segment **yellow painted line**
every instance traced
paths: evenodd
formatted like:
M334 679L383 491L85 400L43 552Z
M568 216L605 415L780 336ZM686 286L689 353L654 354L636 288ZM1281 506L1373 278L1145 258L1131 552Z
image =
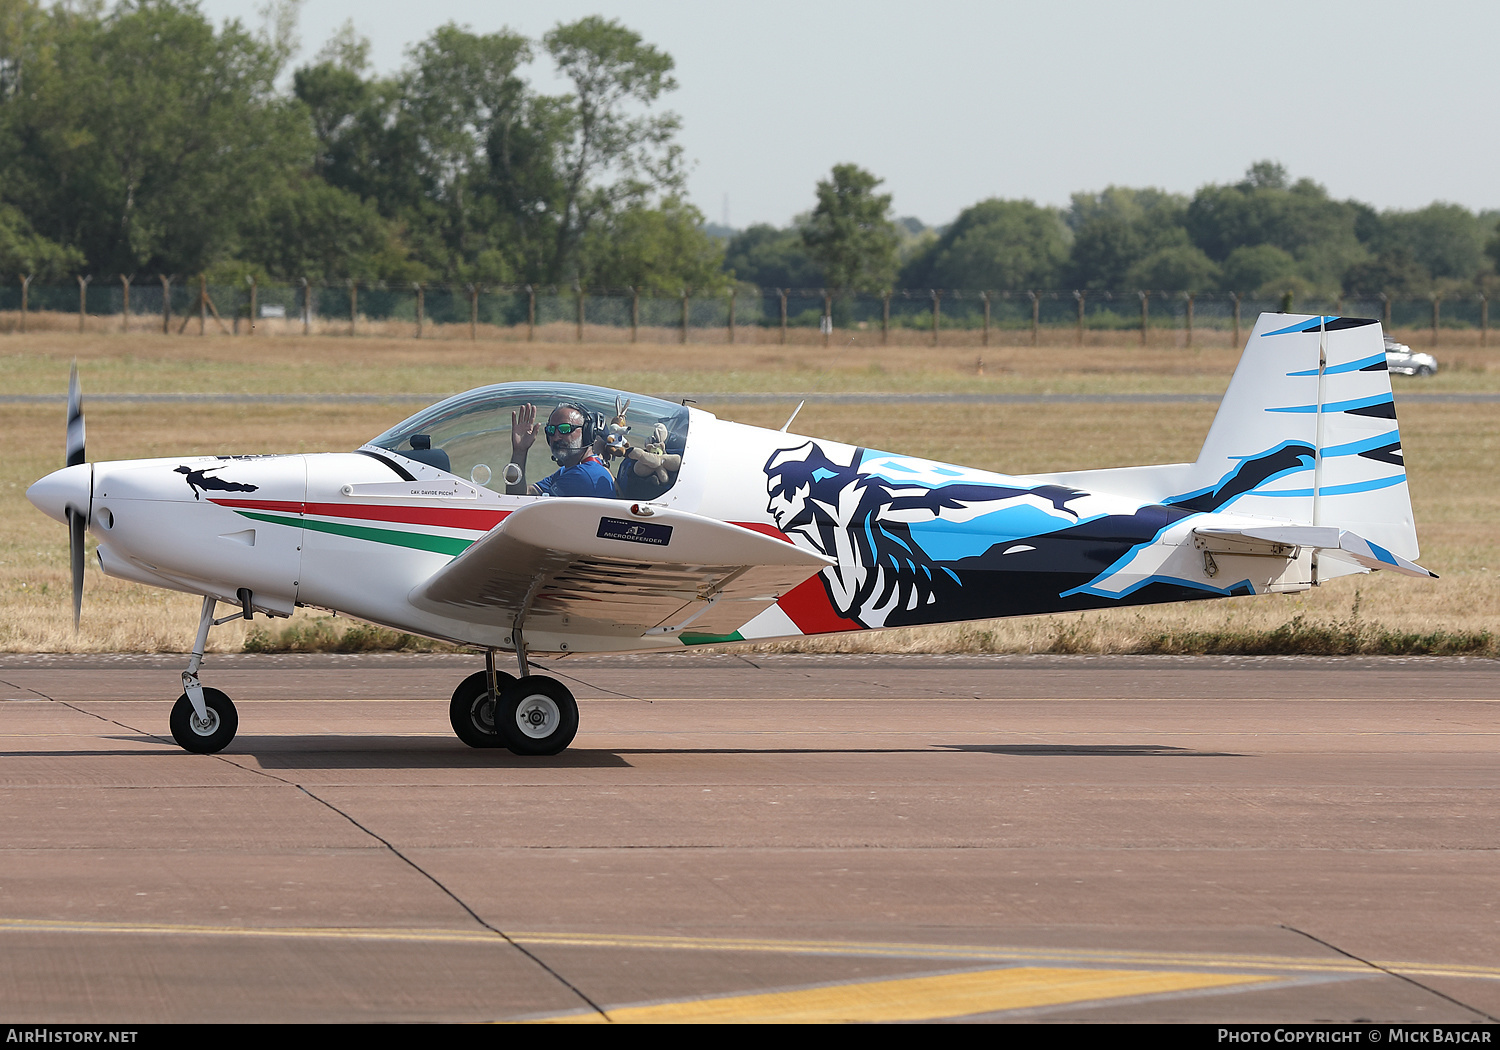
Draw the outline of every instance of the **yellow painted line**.
M1248 954L1033 948L891 942L868 942L519 931L506 932L513 942L530 946L677 951L731 952L1008 963L1065 963L1088 967L1191 968L1205 970L1257 971L1284 974L1372 974L1374 966L1409 975L1434 976L1500 981L1500 968L1473 965L1377 960L1368 965L1352 959ZM344 927L261 927L191 924L160 924L0 918L0 931L56 933L354 940L418 943L498 943L498 935L483 929Z
M554 1023L815 1023L922 1021L1092 1001L1269 983L1277 979L1263 976L1165 972L1090 970L1029 967L845 984L804 989L607 1009L608 1017L592 1012L540 1019Z

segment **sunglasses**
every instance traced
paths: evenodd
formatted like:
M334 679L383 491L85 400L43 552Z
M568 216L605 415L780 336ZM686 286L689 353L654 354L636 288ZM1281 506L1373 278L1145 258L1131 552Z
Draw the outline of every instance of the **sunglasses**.
M567 435L575 431L580 431L584 429L584 425L578 424L563 423L561 424L546 424L544 428L546 435L550 437L556 434L563 435Z

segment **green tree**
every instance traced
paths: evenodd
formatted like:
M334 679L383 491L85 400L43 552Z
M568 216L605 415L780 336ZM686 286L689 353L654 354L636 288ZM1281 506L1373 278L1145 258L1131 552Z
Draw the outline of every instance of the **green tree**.
M5 122L17 148L2 163L5 192L49 239L81 248L93 272L197 272L231 249L245 206L289 168L306 163L312 146L303 114L274 87L288 48L282 34L256 37L232 20L216 32L195 5L165 0L126 2L99 18L90 8L55 7L49 14L50 52L26 71L26 88L8 101Z
M532 57L527 39L510 31L478 36L449 23L411 50L413 65L403 82L403 115L414 131L425 177L437 191L437 200L444 205L445 239L455 259L470 259L483 245L474 241L470 182L479 170L485 147L497 130L513 125L521 117L526 90L516 71Z
M757 224L749 227L732 238L725 250L724 269L738 279L762 287L785 288L814 288L824 284L823 272L809 255L801 234L800 224L788 229L779 229L768 224Z
M1285 291L1289 282L1299 278L1297 260L1287 251L1270 244L1258 244L1234 249L1225 261L1223 268L1223 281L1227 290L1262 295L1278 295Z
M682 187L681 151L674 138L681 125L675 113L640 113L676 87L671 56L642 41L640 35L614 21L593 16L549 30L542 43L573 88L573 93L533 111L535 116L549 115L556 138L555 157L560 183L553 211L553 250L545 265L546 279L556 282L578 267L577 250L595 221L638 204L653 194L673 195Z
M877 291L889 286L895 275L899 238L890 216L891 196L873 192L884 181L854 164L835 165L828 180L820 180L816 187L817 204L800 232L808 256L819 265L829 286L840 291Z
M55 281L82 269L85 261L82 252L75 248L62 246L36 234L19 210L9 205L0 204L0 276L7 280L14 276L34 276L44 281Z
M287 191L264 201L242 239L241 256L260 264L270 275L286 280L304 277L315 280L354 278L360 280L421 280L429 276L425 269L409 259L398 224L381 216L373 204L310 175L288 187Z
M1431 274L1414 259L1410 251L1401 247L1393 247L1364 262L1356 264L1347 271L1344 278L1344 291L1354 294L1373 295L1383 293L1404 297L1424 294L1431 286Z
M1369 254L1356 236L1356 224L1364 221L1356 207L1331 199L1323 187L1306 178L1290 184L1284 168L1269 161L1252 165L1243 181L1231 186L1205 186L1195 194L1186 211L1185 223L1193 243L1215 262L1228 266L1228 258L1238 249L1268 244L1294 258L1296 273L1309 290L1330 291L1338 287L1346 270Z
M611 215L607 221L595 222L582 248L584 285L595 288L635 287L648 295L675 296L685 290L697 294L711 294L725 290L731 281L722 268L724 251L722 243L704 232L702 213L678 197L665 199L658 207L632 207Z
M1055 287L1069 252L1069 232L1057 210L1038 206L1033 201L989 199L964 210L925 256L913 260L903 273L903 283L917 287L1006 290Z
M1077 288L1116 290L1139 288L1140 275L1131 276L1132 269L1154 254L1190 245L1183 222L1187 203L1186 198L1157 189L1139 189L1111 186L1099 193L1075 194L1065 218L1074 235L1065 272L1068 283Z
M1189 244L1184 243L1157 250L1135 263L1125 274L1126 286L1139 290L1163 290L1197 293L1220 287L1221 269L1199 249Z
M1476 215L1460 205L1436 202L1424 208L1409 212L1387 212L1382 216L1384 229L1373 246L1384 253L1403 251L1434 278L1470 281L1476 277L1485 260L1484 247L1489 230Z

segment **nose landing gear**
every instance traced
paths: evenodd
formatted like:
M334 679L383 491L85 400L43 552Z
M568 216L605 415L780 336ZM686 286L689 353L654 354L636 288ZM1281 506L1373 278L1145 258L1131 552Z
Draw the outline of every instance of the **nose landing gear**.
M230 698L220 690L202 687L198 675L210 627L243 616L248 619L248 604L245 612L215 619L216 599L205 596L194 646L187 669L182 673L183 693L174 704L169 723L174 740L188 752L210 754L223 750L233 740L238 728L237 712Z

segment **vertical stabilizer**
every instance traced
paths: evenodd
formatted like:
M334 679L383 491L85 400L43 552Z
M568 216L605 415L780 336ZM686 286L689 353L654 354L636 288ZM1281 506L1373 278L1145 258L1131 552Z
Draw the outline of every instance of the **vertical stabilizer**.
M1219 510L1350 530L1404 558L1416 559L1418 549L1380 324L1367 319L1263 313L1258 320L1193 471L1195 491L1170 500L1177 504L1210 499Z

